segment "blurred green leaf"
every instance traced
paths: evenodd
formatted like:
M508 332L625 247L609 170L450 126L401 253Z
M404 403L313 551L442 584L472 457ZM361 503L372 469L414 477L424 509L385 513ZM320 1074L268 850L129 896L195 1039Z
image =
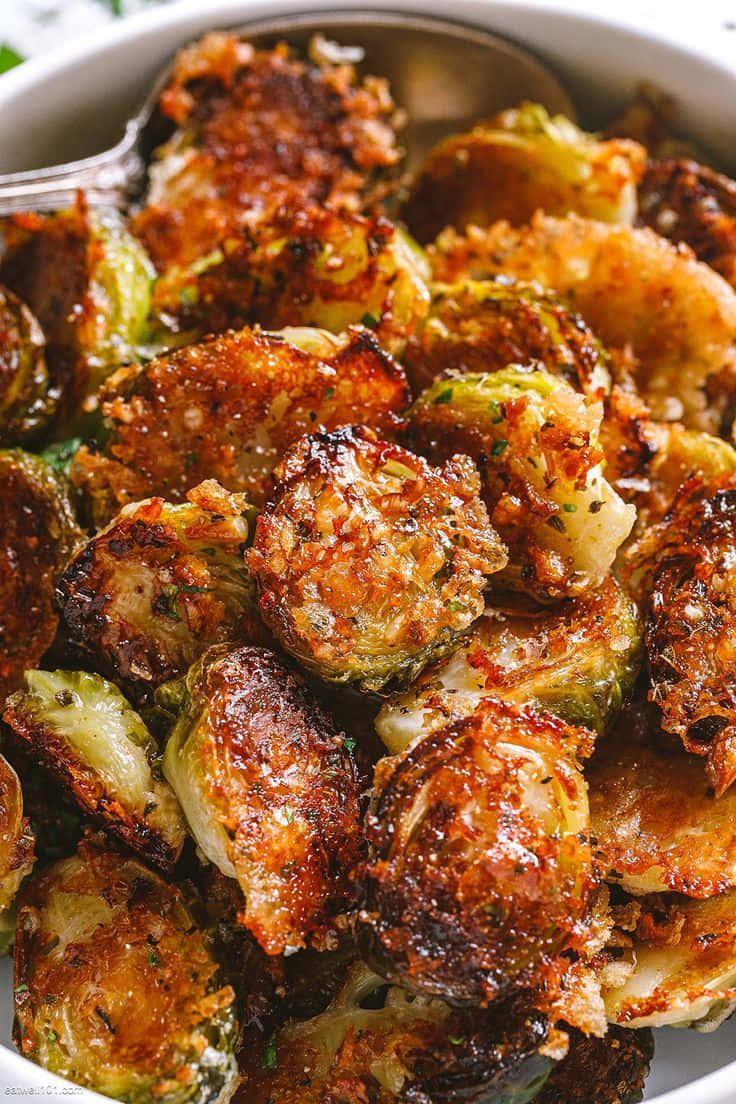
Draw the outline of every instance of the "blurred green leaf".
M23 56L18 53L14 48L7 44L3 43L0 47L0 74L5 72L13 68L25 60Z

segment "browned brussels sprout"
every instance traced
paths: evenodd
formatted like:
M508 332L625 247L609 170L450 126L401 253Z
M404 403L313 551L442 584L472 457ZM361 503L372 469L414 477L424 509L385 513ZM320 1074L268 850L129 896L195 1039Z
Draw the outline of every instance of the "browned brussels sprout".
M696 477L684 483L662 523L650 528L630 551L626 571L645 603L645 630L651 680L649 698L660 707L662 728L680 738L688 751L706 758L708 776L718 796L722 795L736 778L736 696L734 646L736 631L736 564L732 553L736 536L736 476L730 475L707 483Z
M420 391L439 377L469 373L486 373L503 370L510 364L529 364L538 361L549 373L560 376L590 397L600 397L610 389L610 376L606 355L599 342L581 319L553 295L532 284L525 284L499 278L495 281L465 281L455 284L434 284L432 290L432 302L428 319L418 335L410 338L402 360L415 390Z
M363 940L371 961L382 974L412 989L462 1003L489 1003L514 986L537 984L561 974L560 953L581 939L593 881L586 787L574 756L589 743L590 734L568 726L556 718L488 698L479 705L474 715L429 735L401 756L385 759L376 768L374 805L367 825L372 854L367 870L367 907L361 915Z
M156 687L182 674L210 645L228 640L265 639L266 634L256 609L254 588L242 557L249 537L248 505L242 495L228 493L212 479L190 490L185 503L175 505L156 498L129 505L106 528L87 543L68 566L57 586L64 642L79 657L118 682L138 703L147 701Z
M142 719L130 706L118 689L100 676L84 672L30 670L24 674L24 688L8 697L3 717L17 740L23 741L30 757L48 770L64 790L68 790L79 807L155 865L169 872L179 855L187 832L177 800L155 766L158 748Z
M627 351L637 386L650 405L655 419L681 421L689 428L718 434L732 407L736 388L736 292L712 269L647 228L616 226L573 216L562 219L536 215L528 227L516 229L503 222L484 230L471 227L464 238L448 230L430 251L435 279L452 283L468 277L483 281L500 275L537 283L571 301L610 353Z
M554 1062L541 1052L548 1035L545 1017L517 996L485 1010L454 1009L438 998L415 996L386 983L361 962L351 966L343 985L324 1012L308 1021L293 1020L267 1038L260 1052L246 1063L240 1104L323 1104L327 1101L370 1101L374 1104L452 1104L460 1100L469 1104L525 1104L536 1096Z
M299 58L283 43L270 50L258 50L232 34L213 32L179 52L171 79L160 98L161 111L178 127L171 139L156 152L145 209L133 220L137 232L143 237L160 271L174 264L186 265L209 253L246 222L252 225L282 203L321 204L352 210L373 207L385 193L395 187L400 154L393 128L394 106L385 81L372 77L359 80L352 65L317 57L313 63Z
M470 132L449 137L432 150L414 181L404 211L411 230L422 243L432 240L448 224L462 230L469 225L487 226L503 218L515 224L525 223L539 208L555 216L572 212L611 223L633 223L636 213L636 185L643 170L646 152L638 143L624 139L602 140L579 129L571 120L561 115L550 117L542 105L525 102L475 126Z
M257 521L255 541L247 559L258 585L262 615L284 648L309 670L330 681L358 683L364 689L379 689L391 681L408 681L482 612L486 577L504 565L506 556L479 498L479 476L467 457L454 457L437 470L409 451L381 440L362 427L348 427L332 433L307 436L286 454L277 470L275 494Z
M164 758L164 773L178 797L201 852L225 874L238 880L246 898L240 919L269 954L279 954L312 941L323 942L334 929L334 918L352 902L351 878L360 853L359 779L345 740L315 702L301 678L290 671L272 651L246 646L233 651L224 645L212 648L190 669L182 689L180 712L170 735Z
M654 707L635 707L624 713L608 739L601 741L585 770L589 789L591 827L599 860L608 878L628 892L637 894L664 891L675 891L703 899L736 886L736 788L716 799L700 759L684 752L677 740L659 731Z
M64 433L78 424L85 424L82 416L96 409L96 392L101 382L120 365L131 361L144 334L150 303L153 268L140 243L129 233L117 212L88 211L82 203L76 208L46 216L18 216L4 228L8 246L0 264L0 280L18 294L36 315L46 337L46 357L53 394L59 398L55 430Z
M67 561L82 540L82 535L76 523L66 483L42 458L17 450L0 450L0 643L0 701L21 683L23 670L36 666L57 635L58 618L54 602L54 587Z
M218 969L210 948L181 892L137 861L89 842L82 843L76 856L54 864L28 882L20 901L15 949L15 1038L21 1053L46 1069L85 1087L131 1104L162 1100L176 1104L215 1104L237 1081L232 1049L236 1032L233 990L219 983Z
M220 249L186 269L174 268L157 282L154 305L161 323L177 341L177 334L210 333L257 323L273 330L288 326L315 326L338 334L358 322L373 329L383 348L400 356L407 338L420 327L429 306L429 266L421 250L405 233L382 216L368 218L319 207L280 212L265 223L224 241Z
M651 1031L644 1029L636 1031L611 1025L603 1038L587 1036L578 1031L570 1032L570 1049L568 1055L553 1068L540 1094L534 1097L535 1104L637 1104L642 1098L645 1082L654 1051L654 1041Z
M483 496L492 521L509 548L509 565L497 581L544 601L575 595L600 585L614 562L618 547L629 534L635 518L635 509L623 502L604 477L602 463L603 455L598 439L602 412L599 402L589 403L565 381L539 367L512 365L500 371L438 380L421 394L409 412L409 442L436 464L456 453L466 453L477 461L482 476Z
M521 705L528 704L554 713L569 723L585 725L600 734L609 726L632 691L642 657L642 629L635 605L611 576L597 590L563 604L548 613L487 610L449 656L426 668L407 690L387 699L374 721L379 736L391 753L397 754L432 731L473 713L483 699L492 696Z
M53 415L59 394L51 386L45 359L45 339L39 323L25 304L10 290L0 286L0 443L5 445L24 443L38 436Z
M34 836L24 810L23 794L18 776L12 766L0 754L0 954L6 954L14 934L14 902L21 882L32 869L34 861Z
M708 264L723 276L732 286L736 286L736 182L706 166L685 158L669 158L649 162L639 186L639 218L661 235L675 242L684 242L692 248L699 260Z
M113 381L103 405L110 435L101 452L83 447L72 464L71 477L90 497L98 524L108 521L120 506L155 494L180 503L191 486L205 479L215 478L231 491L244 492L257 506L266 502L272 486L271 473L285 450L305 433L332 429L351 421L363 423L390 437L395 433L409 398L405 374L382 350L368 329L354 329L339 338L318 329L294 328L280 334L248 329L213 338L177 351Z

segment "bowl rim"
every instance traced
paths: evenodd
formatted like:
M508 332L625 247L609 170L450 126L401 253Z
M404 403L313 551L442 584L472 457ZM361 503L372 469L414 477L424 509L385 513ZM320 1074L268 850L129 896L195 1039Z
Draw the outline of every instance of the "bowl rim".
M519 41L524 45L522 25L537 17L556 20L603 34L608 29L656 47L660 55L668 54L675 63L689 64L695 59L720 76L736 78L736 49L730 59L704 36L697 41L697 29L693 27L693 40L684 44L681 26L674 21L662 21L653 29L634 16L632 7L618 12L581 10L579 0L462 0L457 12L448 12L446 0L297 0L214 0L203 6L200 0L180 0L176 3L136 13L120 21L82 34L75 42L57 46L2 75L0 82L0 107L46 85L51 86L58 75L111 50L126 49L153 32L179 32L178 42L186 41L188 25L199 26L191 35L199 34L209 26L226 28L264 17L322 11L328 17L343 12L401 12L427 17L436 16L494 32L515 41L514 32L507 27L519 20ZM109 1099L48 1072L8 1047L0 1043L0 1085L9 1086L8 1076L16 1074L20 1085L48 1095L74 1095L91 1104L102 1104ZM736 1059L705 1075L653 1098L648 1104L729 1104L735 1097ZM502 27L494 26L494 20L501 20Z

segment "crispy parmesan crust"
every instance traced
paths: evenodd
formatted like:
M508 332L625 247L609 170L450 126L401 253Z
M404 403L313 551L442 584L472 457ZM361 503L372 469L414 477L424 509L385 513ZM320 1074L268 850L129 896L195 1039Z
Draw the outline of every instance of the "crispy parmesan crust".
M255 540L247 560L259 587L261 615L284 647L311 671L336 682L358 682L365 688L378 689L392 680L406 681L481 613L486 577L504 565L505 554L478 496L478 475L467 457L454 457L438 470L430 467L423 459L357 426L305 438L286 454L276 473L276 494L257 520Z
M186 264L216 248L227 233L247 219L256 220L280 202L315 203L356 210L373 206L385 193L401 157L392 128L394 107L385 82L370 77L359 83L351 66L316 66L296 58L284 44L270 51L257 51L233 35L214 32L179 53L171 82L161 95L161 109L179 128L173 140L161 149L146 207L133 221L160 271L174 264Z
M27 817L23 816L23 797L20 781L15 771L4 757L0 755L0 913L11 906L21 881L31 871L34 861L34 837Z
M563 970L558 954L579 941L593 883L585 787L574 757L578 746L587 742L587 734L534 711L487 698L473 716L432 733L403 755L382 760L376 769L374 802L367 826L372 853L367 869L367 906L361 917L364 944L381 973L413 989L462 1003L488 1004L515 984L545 984L552 994Z
M535 1104L635 1104L642 1099L644 1084L654 1052L654 1041L650 1030L644 1029L637 1031L611 1026L604 1038L587 1036L578 1031L570 1032L570 1049L567 1056L554 1067L540 1094L534 1097Z
M678 248L648 229L616 226L572 216L560 220L537 213L528 227L516 229L504 222L483 230L471 226L464 238L448 230L429 251L436 280L456 281L462 278L487 279L502 274L523 280L532 280L570 300L597 336L610 348L621 350L629 346L636 364L636 379L656 418L683 420L688 427L717 433L732 398L736 376L736 294L722 278L683 246Z
M736 707L733 648L735 611L733 549L736 538L736 476L725 476L708 484L696 477L682 485L665 519L647 532L628 554L627 571L647 603L645 624L651 683L649 698L660 706L663 729L680 737L687 751L707 758L707 774L718 796L724 793L736 776L736 731L733 718Z
M732 286L736 286L736 182L706 166L683 157L649 161L639 188L639 209L641 221L663 236L675 242L684 242L692 248L698 259L708 264L723 276Z
M156 494L180 503L190 487L214 477L230 491L243 492L257 505L263 505L272 487L271 472L286 449L307 432L332 429L351 420L362 421L391 436L401 424L399 415L408 402L408 388L403 371L381 350L373 334L360 327L341 340L317 336L318 352L305 351L282 336L247 329L203 341L158 359L112 385L102 406L111 428L111 438L102 453L83 445L71 469L72 480L90 496L98 524L109 520L119 506ZM304 330L291 334L297 342Z

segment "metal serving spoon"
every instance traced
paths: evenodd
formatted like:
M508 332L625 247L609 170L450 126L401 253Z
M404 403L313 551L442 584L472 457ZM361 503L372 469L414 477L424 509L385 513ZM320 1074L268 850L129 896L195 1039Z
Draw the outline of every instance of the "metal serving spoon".
M362 60L358 68L389 80L395 102L406 110L409 122L405 134L410 169L443 136L463 129L503 108L527 98L575 119L575 110L564 88L553 74L529 52L484 30L432 17L365 11L340 13L315 11L271 20L255 21L235 29L237 33L260 46L269 46L282 39L303 50L316 32L343 45L358 47ZM171 63L159 76L137 114L126 122L123 138L110 149L90 157L44 169L0 175L0 215L27 210L54 210L71 204L78 189L86 191L88 203L122 208L142 193L148 159L161 138L161 121L157 108L159 96L171 75Z

